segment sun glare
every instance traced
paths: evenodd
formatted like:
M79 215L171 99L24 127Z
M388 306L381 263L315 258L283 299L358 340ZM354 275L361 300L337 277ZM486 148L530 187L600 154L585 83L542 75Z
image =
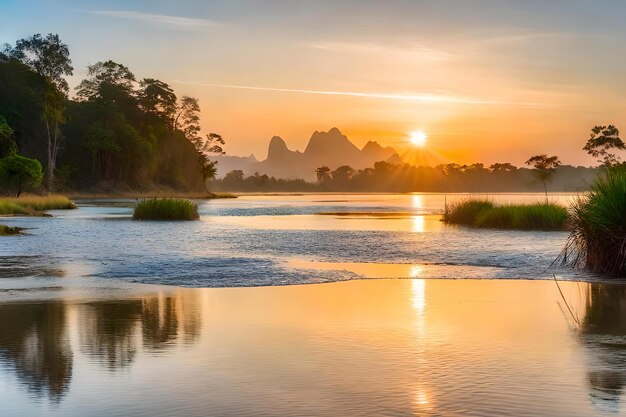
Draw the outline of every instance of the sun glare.
M427 135L422 131L415 131L411 133L410 137L410 141L414 146L419 147L423 147L426 145L427 139Z

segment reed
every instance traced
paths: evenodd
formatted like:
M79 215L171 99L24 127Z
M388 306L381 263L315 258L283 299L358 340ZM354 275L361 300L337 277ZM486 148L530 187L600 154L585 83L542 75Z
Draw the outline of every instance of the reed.
M520 230L564 230L568 223L569 216L566 208L556 204L540 203L521 205L507 205L497 206L488 200L467 200L446 208L443 219L445 223L462 225L479 228L511 229Z
M18 198L1 198L0 203L7 203L27 209L37 211L56 210L75 209L76 205L65 196L59 195L50 195L48 196L22 196Z
M172 198L152 198L145 199L137 203L134 210L133 218L137 220L195 220L199 219L197 205L191 201L186 199Z
M575 266L582 267L590 271L609 275L626 276L626 170L622 169L612 168L596 179L587 195L578 199L572 206L572 231L562 255L563 262Z

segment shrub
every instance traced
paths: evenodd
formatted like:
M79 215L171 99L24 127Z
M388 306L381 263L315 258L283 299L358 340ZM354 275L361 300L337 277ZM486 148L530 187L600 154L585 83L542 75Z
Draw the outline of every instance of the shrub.
M626 275L626 171L622 169L611 169L596 180L588 194L584 197L578 199L573 205L572 223L573 229L565 249L562 255L564 263L583 267L591 271L612 275Z
M8 192L17 197L25 190L32 189L39 187L43 178L43 172L41 163L37 160L28 158L16 154L12 154L0 159L0 186Z
M191 201L186 199L170 198L153 198L143 200L137 203L134 210L133 218L137 220L197 220L199 217L196 204Z
M463 225L480 228L514 229L523 230L563 230L567 225L569 216L566 208L555 204L546 204L540 203L524 205L510 205L496 206L489 201L477 200L468 200L446 209L443 220L447 223Z

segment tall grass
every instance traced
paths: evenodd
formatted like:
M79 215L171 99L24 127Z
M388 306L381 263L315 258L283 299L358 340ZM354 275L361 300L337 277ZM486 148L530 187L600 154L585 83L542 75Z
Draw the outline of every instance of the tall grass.
M133 218L137 220L197 220L199 217L196 204L189 200L176 198L152 198L145 199L137 203L134 210Z
M525 205L507 205L497 206L488 200L467 200L446 208L443 219L445 223L463 225L479 228L514 229L525 230L564 230L568 222L568 213L566 208L555 204L538 203Z
M36 211L56 210L75 209L76 207L73 202L66 197L61 195L51 195L47 196L24 196L17 198L0 198L0 204L5 203Z
M576 266L583 267L591 271L612 275L626 276L626 170L614 168L597 178L590 191L585 197L581 197L572 206L572 221L573 229L565 249L562 255L563 262Z

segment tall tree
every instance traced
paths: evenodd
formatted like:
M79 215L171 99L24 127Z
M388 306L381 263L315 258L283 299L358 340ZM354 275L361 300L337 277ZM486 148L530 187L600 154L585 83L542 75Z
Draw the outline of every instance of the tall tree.
M33 35L29 38L18 40L14 48L7 48L5 55L18 60L30 67L44 79L43 93L44 109L44 118L47 134L47 178L49 191L53 190L55 169L62 136L60 127L64 121L65 104L67 99L68 85L64 77L74 74L67 45L62 42L57 34L49 34L45 38L40 34Z
M540 154L542 155L537 155L530 158L525 163L525 164L533 167L535 176L543 183L546 200L548 204L547 183L553 176L557 168L561 166L561 162L557 156L553 156L549 157L545 154Z
M98 62L95 64L88 66L88 78L81 81L77 87L77 95L79 99L84 100L102 99L106 101L113 101L113 102L133 96L133 90L136 80L134 74L124 65L123 65L110 60Z
M590 137L583 149L590 155L598 160L601 165L605 167L610 167L619 164L621 160L612 150L625 150L626 146L619 136L619 131L615 125L610 125L606 126L596 126L591 129Z
M146 113L157 117L171 124L177 109L177 96L168 84L157 79L145 78L140 81L140 89L138 93L139 101L140 106Z

